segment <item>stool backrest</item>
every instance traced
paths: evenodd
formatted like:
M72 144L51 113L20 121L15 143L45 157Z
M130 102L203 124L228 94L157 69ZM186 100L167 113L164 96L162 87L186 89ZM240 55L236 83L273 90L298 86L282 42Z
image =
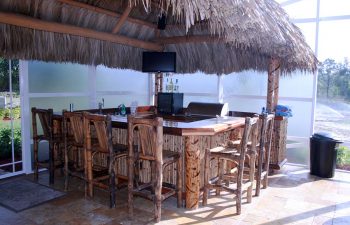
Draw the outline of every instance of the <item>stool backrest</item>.
M274 123L274 114L262 114L260 117L262 121L261 130L260 136L261 134L260 143L260 152L263 152L264 148L265 148L266 153L269 154L270 152L272 139Z
M64 131L65 135L69 135L73 137L74 137L74 142L79 145L83 145L84 141L84 125L83 121L84 121L83 113L81 112L69 112L65 110L63 112L63 121Z
M110 115L103 115L91 114L87 112L84 112L84 124L85 138L85 142L87 150L91 150L91 136L93 130L92 127L94 128L95 134L98 141L98 148L94 149L95 150L99 152L108 153L109 153L113 154L112 133L111 119Z
M34 138L38 137L37 121L37 117L38 117L43 131L42 139L46 139L46 140L50 139L52 133L53 125L53 110L51 109L38 109L34 107L31 109L32 113L32 120L33 136Z
M138 157L141 159L156 161L161 162L162 160L163 131L163 119L159 117L153 117L149 118L141 117L136 117L129 115L128 118L128 134L129 152L129 156L133 154L134 149L133 149L135 137L134 135L138 133L138 146L139 150L138 153Z
M238 165L239 170L238 171L238 184L242 184L241 183L243 179L243 176L245 156L248 150L248 142L251 142L251 148L249 151L255 152L256 151L258 132L258 119L260 118L256 117L251 118L246 116L245 121L245 125L241 141L240 149L240 153Z

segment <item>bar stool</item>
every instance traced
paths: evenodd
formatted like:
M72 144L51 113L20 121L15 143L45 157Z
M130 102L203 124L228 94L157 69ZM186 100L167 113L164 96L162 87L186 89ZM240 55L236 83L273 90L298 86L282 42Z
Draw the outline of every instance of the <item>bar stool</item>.
M84 118L82 112L69 112L65 110L63 112L63 133L64 145L65 167L65 191L69 190L68 189L68 184L69 176L74 176L85 180L84 168L85 166L84 162L85 158L84 143L84 133L83 124ZM69 157L69 153L71 153L71 158Z
M257 143L258 123L258 118L251 118L247 117L245 120L245 125L241 142L239 149L233 148L229 145L217 147L210 149L206 149L205 154L204 186L203 195L203 205L206 206L210 189L216 189L218 195L220 194L220 190L224 190L236 195L236 205L237 215L241 214L242 196L243 192L247 192L247 202L250 203L252 199L252 190L254 181L256 148ZM216 159L218 161L225 160L231 162L237 166L234 169L228 168L224 174L223 172L222 163L219 163L218 174L215 178L209 178L211 172L210 163L211 159ZM248 177L244 177L245 162L246 156L249 162L248 164L249 172ZM237 185L235 188L229 187L232 182ZM252 147L248 150L248 142L251 142Z
M246 117L255 117L259 116L259 130L258 139L259 141L257 146L258 150L257 155L258 160L256 162L256 172L255 177L256 183L255 196L259 196L261 187L261 181L263 181L263 189L267 188L270 157L271 145L273 131L274 121L274 114L268 114L264 113L260 115L255 113L249 112L245 112L233 111L229 113L233 116ZM231 146L238 148L241 140L231 141ZM248 143L248 147L249 149L252 143Z
M111 208L115 207L116 176L115 169L117 160L123 157L127 158L127 147L124 145L113 145L112 140L112 135L111 116L92 114L84 112L84 127L85 135L84 133L85 165L85 178L87 182L87 186L85 190L85 195L93 198L93 191L95 186L108 190L110 195L110 206ZM105 157L108 165L98 165L94 162L95 157ZM95 135L98 141L95 144L92 140ZM106 180L108 180L108 184L104 184Z
M271 144L272 140L274 123L274 114L265 114L265 113L260 116L261 124L260 139L258 149L259 147L258 154L258 159L256 179L256 190L255 195L258 196L260 195L261 183L262 180L262 184L264 189L267 188L268 182L269 165L270 159Z
M128 115L128 142L129 146L128 155L128 206L129 216L133 217L133 200L134 194L153 201L154 203L154 213L155 219L158 223L161 218L161 202L171 196L177 193L177 208L182 206L182 158L181 153L163 150L163 119L158 117L151 118L139 117L139 118ZM176 188L166 192L162 192L162 188L163 170L168 166L176 162L177 170L177 180ZM137 168L141 160L146 160L150 162L151 166L151 180L147 183L139 184L137 172L135 175L135 167ZM136 151L133 144L135 139L137 139L139 144Z
M54 117L52 109L38 109L34 107L31 109L32 115L32 120L33 140L34 144L33 148L34 158L34 179L37 183L38 179L39 166L41 167L48 168L49 172L49 184L54 184L54 172L56 167L62 167L63 163L63 160L56 160L55 156L59 156L61 154L60 149L60 144L62 141L62 133L59 125L57 129L54 128L53 121ZM39 148L39 143L43 141L48 141L49 145L49 158L48 162L44 161L39 162L39 156L38 158ZM43 134L39 134L38 129L37 123L37 119L39 119L42 129Z

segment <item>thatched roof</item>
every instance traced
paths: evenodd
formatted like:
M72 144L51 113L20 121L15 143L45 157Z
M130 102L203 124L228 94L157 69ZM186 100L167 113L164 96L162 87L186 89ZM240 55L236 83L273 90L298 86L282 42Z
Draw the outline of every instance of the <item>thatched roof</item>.
M296 70L309 71L315 71L317 60L298 28L290 22L288 16L280 6L272 0L194 0L190 1L174 0L14 0L0 0L0 56L20 59L65 62L72 62L97 65L101 64L111 67L141 70L141 62L142 52L146 50L169 51L177 51L177 72L182 73L189 73L199 71L211 74L225 74L250 69L261 71L267 71L269 61L273 58L280 60L283 73ZM167 25L165 30L158 31L156 24L161 13L167 15Z

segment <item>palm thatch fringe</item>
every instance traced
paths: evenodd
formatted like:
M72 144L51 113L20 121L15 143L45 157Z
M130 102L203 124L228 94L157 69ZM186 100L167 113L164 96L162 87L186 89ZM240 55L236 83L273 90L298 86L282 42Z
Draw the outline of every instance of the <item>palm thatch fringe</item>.
M225 74L250 69L261 71L267 71L269 62L271 58L279 59L281 63L282 73L287 74L297 70L312 72L316 70L317 60L299 29L291 23L288 16L280 6L273 0L214 0L210 1L202 0L185 1L173 0L101 0L97 1L87 0L79 0L79 2L121 14L128 4L133 6L130 17L145 21L151 24L156 24L159 15L167 14L167 28L161 32L159 37L151 26L144 26L127 20L117 34L145 41L156 42L159 38L197 35L217 38L218 41L178 43L164 44L164 51L177 51L177 73L189 73L200 71L210 74ZM0 24L0 53L3 57L23 59L62 62L72 62L95 65L102 64L109 67L134 69L141 70L141 58L143 49L90 38L31 29L5 24ZM0 11L19 14L47 21L87 28L102 32L111 33L119 18L95 11L70 5L59 0L1 0L0 5Z

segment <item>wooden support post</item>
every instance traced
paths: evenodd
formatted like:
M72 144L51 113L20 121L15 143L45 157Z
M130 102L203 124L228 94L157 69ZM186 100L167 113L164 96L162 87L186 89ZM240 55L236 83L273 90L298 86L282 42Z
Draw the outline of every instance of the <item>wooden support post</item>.
M281 72L280 67L280 63L277 59L274 66L274 92L273 105L273 109L275 109L278 104L279 92L279 88L280 72Z
M201 166L200 157L200 142L198 136L189 136L185 138L185 155L186 159L185 160L186 164L185 169L186 167L186 209L197 209L199 204L200 188L200 170Z
M276 80L275 82L276 73L275 73L278 69L279 71L279 64L278 60L272 58L269 64L268 75L268 79L267 96L266 109L268 112L272 112L274 109L274 101L275 97L274 96L275 86ZM277 93L277 97L278 99L278 95Z

